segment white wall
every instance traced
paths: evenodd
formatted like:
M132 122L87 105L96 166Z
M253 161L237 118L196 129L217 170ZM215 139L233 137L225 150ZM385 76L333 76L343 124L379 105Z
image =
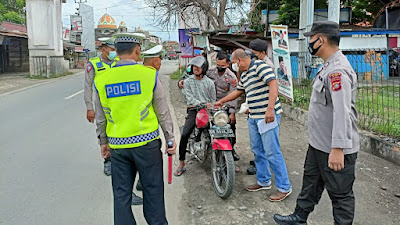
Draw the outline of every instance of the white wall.
M381 48L386 49L387 45L387 40L385 36L362 37L356 37L347 36L345 37L341 37L340 44L340 49L345 50L353 50L371 48ZM293 52L299 52L299 41L297 41L297 38L291 38L289 39L289 43L290 51Z

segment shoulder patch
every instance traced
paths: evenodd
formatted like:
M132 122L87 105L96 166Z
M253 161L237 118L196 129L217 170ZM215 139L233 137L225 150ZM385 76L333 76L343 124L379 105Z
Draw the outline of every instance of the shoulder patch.
M91 63L88 63L86 70L88 74L93 68L93 67Z
M329 75L329 77L331 81L332 85L332 89L333 91L337 91L341 90L342 86L341 88L341 78L342 74L340 73L333 73Z

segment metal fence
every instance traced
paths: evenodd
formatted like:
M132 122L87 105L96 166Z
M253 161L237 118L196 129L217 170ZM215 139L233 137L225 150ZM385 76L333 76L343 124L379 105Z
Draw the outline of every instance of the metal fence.
M353 68L357 74L358 86L356 105L358 116L358 124L359 128L373 131L377 133L392 136L398 138L400 137L400 82L399 71L400 67L398 63L399 57L395 51L386 52L386 50L378 49L359 49L361 50L343 51ZM293 88L294 102L289 103L302 108L307 109L310 101L312 86L312 81L321 66L323 62L320 58L311 57L306 53L292 53L291 56L293 83Z

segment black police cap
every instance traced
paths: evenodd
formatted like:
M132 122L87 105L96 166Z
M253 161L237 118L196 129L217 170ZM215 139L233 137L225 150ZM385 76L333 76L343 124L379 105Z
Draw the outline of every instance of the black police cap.
M314 22L312 26L311 31L303 33L305 37L309 37L314 35L316 34L335 35L340 35L339 26L339 24L335 22L329 21L316 21L318 22Z
M262 52L260 51L267 51L268 44L267 41L257 38L257 39L251 41L249 45L249 47L253 50Z

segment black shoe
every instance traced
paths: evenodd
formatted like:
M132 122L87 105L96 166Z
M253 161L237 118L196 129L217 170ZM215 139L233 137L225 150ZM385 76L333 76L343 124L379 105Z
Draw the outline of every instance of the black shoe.
M143 190L142 185L140 179L139 179L136 186L136 190L141 191Z
M252 166L247 169L247 174L250 175L255 175L257 171L256 167L254 166Z
M292 214L287 216L283 216L278 214L275 214L274 217L275 222L280 225L307 225L307 223L306 219L301 218L296 214Z
M111 162L110 160L106 160L105 162L104 160L104 174L108 176L111 176Z
M132 192L132 200L131 205L142 205L143 203L143 199L135 194L135 193Z
M239 161L240 160L240 156L238 155L234 149L233 148L232 153L234 161Z

